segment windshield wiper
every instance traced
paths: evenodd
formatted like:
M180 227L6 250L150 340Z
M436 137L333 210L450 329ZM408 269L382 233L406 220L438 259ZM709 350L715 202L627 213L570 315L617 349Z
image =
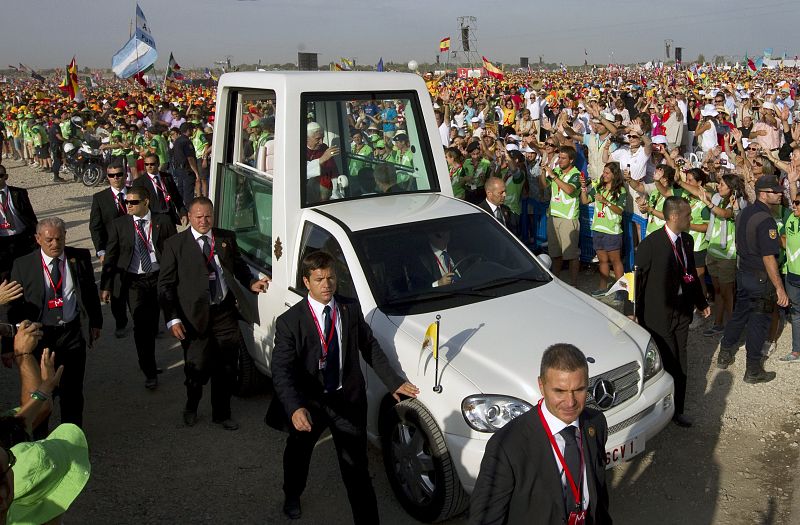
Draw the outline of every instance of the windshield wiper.
M512 277L505 277L494 279L482 284L470 288L474 291L479 291L504 285L519 281L546 283L551 280L547 278L524 276L514 276Z
M450 296L470 296L494 298L497 297L493 294L482 292L472 289L455 289L451 290L443 289L439 289L435 290L431 290L424 293L399 299L389 299L389 304L393 305L413 303L416 302L424 302Z

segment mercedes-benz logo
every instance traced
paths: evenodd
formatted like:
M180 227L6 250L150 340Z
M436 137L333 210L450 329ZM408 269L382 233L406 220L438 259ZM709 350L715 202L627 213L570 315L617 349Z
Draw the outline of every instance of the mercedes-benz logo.
M595 383L592 392L592 394L596 404L600 409L605 410L609 408L614 404L616 397L615 387L611 381L606 379L601 379Z

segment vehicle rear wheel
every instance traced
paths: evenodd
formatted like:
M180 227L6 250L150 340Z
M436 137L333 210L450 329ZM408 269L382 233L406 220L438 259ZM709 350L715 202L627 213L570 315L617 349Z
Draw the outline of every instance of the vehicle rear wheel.
M248 397L263 391L267 384L267 379L256 367L254 362L247 349L246 345L242 342L239 347L237 368L236 383L234 389L235 394L239 397Z
M468 496L462 487L442 433L429 411L417 399L409 399L388 408L385 416L382 438L384 464L391 486L404 509L417 520L430 523L444 520L459 514L468 508Z

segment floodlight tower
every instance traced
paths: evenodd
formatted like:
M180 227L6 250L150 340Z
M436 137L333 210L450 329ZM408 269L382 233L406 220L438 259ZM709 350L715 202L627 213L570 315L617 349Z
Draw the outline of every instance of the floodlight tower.
M459 24L461 45L462 62L470 66L478 66L483 63L478 51L477 30L477 18L473 16L461 16L457 18Z

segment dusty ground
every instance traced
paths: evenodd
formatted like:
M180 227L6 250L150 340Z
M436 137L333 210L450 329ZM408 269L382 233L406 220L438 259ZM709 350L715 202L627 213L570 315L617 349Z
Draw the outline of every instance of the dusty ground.
M192 429L184 428L181 421L183 394L180 350L170 337L158 339L157 359L165 371L157 392L145 391L131 336L117 340L108 324L97 347L89 352L86 376L86 431L91 448L93 471L89 484L67 515L66 524L257 523L287 523L280 512L283 435L266 427L262 420L272 394L233 400L233 415L242 423L239 432L226 432L211 423L207 401L201 404L199 424ZM782 336L776 353L766 367L778 371L778 379L766 385L752 386L743 383L743 351L729 371L717 371L712 365L716 341L703 337L699 329L690 334L690 370L687 412L696 423L688 430L671 425L648 444L645 453L611 472L611 511L617 523L688 524L800 524L800 506L792 489L797 481L800 426L797 385L800 378L800 365L784 365L775 359L790 349L790 328ZM48 176L6 159L11 184L28 188L39 217L58 215L68 222L68 244L91 248L87 226L92 190L77 184L52 184ZM320 442L312 464L312 475L303 500L304 524L344 524L352 522L330 439ZM392 496L377 449L369 451L383 524L414 524ZM18 398L16 374L0 370L0 406L12 406ZM581 287L590 290L596 287L594 275L581 273ZM464 516L448 523L466 524Z

